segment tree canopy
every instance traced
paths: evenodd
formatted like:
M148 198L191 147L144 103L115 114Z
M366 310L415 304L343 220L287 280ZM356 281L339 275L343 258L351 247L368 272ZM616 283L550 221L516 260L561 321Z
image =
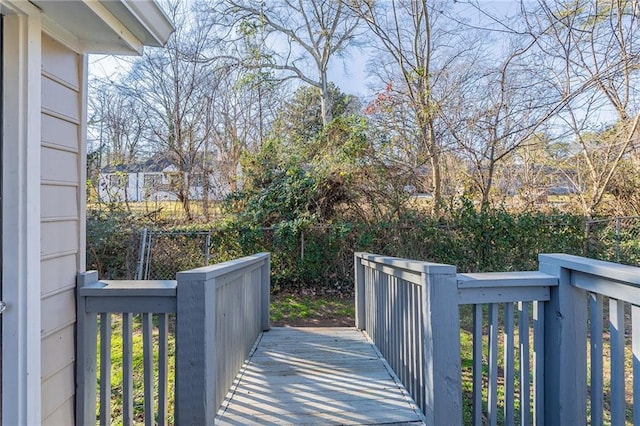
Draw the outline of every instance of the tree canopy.
M503 205L512 209L548 209L560 205L589 217L616 212L632 215L640 213L633 192L639 175L640 71L639 6L635 0L608 2L544 0L520 2L501 10L475 0L453 2L417 0L275 0L267 2L220 0L212 2L166 2L177 29L164 49L148 49L142 58L132 59L124 75L91 81L90 130L94 143L89 151L99 166L136 162L160 154L172 160L179 173L172 189L188 211L194 184L220 188L218 198L229 194L230 209L259 225L302 219L326 222L338 217L371 220L401 215L417 197L434 218L442 214L442 208L464 198L473 200L480 210ZM330 78L345 56L367 62L368 93L360 98Z

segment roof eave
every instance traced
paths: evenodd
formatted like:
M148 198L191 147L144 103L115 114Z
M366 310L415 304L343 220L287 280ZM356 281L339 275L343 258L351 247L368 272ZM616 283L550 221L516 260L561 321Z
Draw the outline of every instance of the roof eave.
M172 23L163 11L154 0L107 0L101 2L119 21L128 26L130 31L137 36L144 45L156 47L161 47L165 45L168 39L175 29Z
M83 53L130 54L141 54L144 46L163 46L175 29L155 0L78 0L74 1L60 0L31 0L31 3L42 10L42 17L47 31L77 51Z

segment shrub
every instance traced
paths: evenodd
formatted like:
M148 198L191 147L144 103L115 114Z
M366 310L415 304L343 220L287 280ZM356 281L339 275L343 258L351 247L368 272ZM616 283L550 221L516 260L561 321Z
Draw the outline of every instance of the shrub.
M537 270L537 255L543 252L561 252L582 255L584 244L584 219L578 216L563 214L552 215L536 212L514 214L501 210L476 211L470 204L464 204L451 212L447 219L434 219L428 216L413 214L394 221L373 223L338 222L329 224L319 224L310 219L286 220L268 228L251 227L239 221L228 220L210 228L210 263L216 263L268 250L272 255L272 286L275 291L334 294L352 293L353 289L353 253L359 251L456 265L459 272L526 270ZM138 258L139 232L135 227L141 223L123 214L102 215L88 215L88 266L97 267L103 278L131 278L136 269ZM170 253L158 261L167 272L164 276L151 278L171 278L178 270L197 266L204 261L201 240L193 239L195 246L167 239L172 246L157 252ZM167 231L190 231L192 227L173 227L162 228Z

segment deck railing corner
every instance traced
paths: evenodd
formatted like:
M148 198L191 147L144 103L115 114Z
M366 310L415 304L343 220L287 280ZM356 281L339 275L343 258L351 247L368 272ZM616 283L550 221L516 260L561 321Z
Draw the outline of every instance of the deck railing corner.
M427 424L462 424L461 361L459 355L460 351L456 270L455 266L388 257L364 253L355 253L356 327L365 331L380 351L425 415Z
M270 253L260 253L251 256L183 272L177 273L176 376L176 424L213 424L215 415L236 375L261 332L269 328L270 278Z
M563 266L562 258L567 255L540 254L539 259L539 271L558 278L558 285L550 288L550 297L545 310L544 327L544 408L544 421L550 424L587 424L587 384L585 372L587 368L587 354L585 350L587 343L587 302L585 293L571 285L571 270ZM572 398L562 397L573 394Z
M166 425L169 420L168 398L169 322L175 318L175 395L174 416L175 424L213 424L216 413L242 364L262 331L269 328L270 253L260 253L252 256L178 273L177 280L99 281L95 271L77 274L76 425L95 424L98 417L101 425L112 424L111 380L112 334L112 319L122 323L122 424L133 424L133 317L141 324L142 332L144 408L144 425ZM96 409L99 383L99 414Z

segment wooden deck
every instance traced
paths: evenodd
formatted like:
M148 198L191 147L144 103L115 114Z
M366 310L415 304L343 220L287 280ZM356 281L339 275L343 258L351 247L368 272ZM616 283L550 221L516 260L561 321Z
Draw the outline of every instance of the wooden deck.
M216 425L277 424L311 425L316 424L368 425L389 424L424 424L422 414L376 349L361 332L353 328L274 328L262 334L222 405L216 419Z

